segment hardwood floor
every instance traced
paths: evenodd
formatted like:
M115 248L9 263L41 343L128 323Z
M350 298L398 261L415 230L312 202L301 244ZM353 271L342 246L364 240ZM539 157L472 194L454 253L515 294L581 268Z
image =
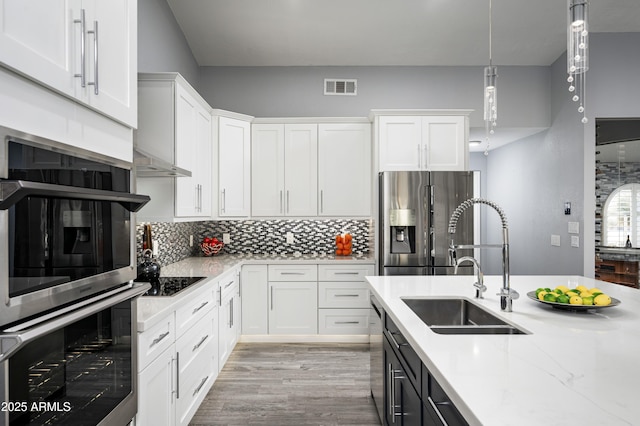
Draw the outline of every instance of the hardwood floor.
M369 379L369 353L367 344L308 344L238 343L206 398L192 420L190 426L221 425L271 425L275 426L294 425L379 425L378 415L370 394Z

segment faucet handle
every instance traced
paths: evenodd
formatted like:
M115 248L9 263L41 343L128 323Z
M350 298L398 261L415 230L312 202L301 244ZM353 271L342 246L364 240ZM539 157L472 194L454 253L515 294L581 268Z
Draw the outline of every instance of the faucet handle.
M476 289L476 298L483 299L483 294L487 289L487 288L483 283L479 282L476 282L473 284Z
M510 288L508 289L501 288L499 293L497 293L497 295L502 297L506 297L512 300L516 300L520 297L519 293L515 290Z

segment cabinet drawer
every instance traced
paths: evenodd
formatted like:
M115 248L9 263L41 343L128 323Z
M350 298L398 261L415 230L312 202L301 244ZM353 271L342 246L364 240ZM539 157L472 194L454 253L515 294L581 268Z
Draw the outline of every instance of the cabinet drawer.
M190 367L178 376L178 388L176 404L177 411L176 416L177 418L176 425L187 425L193 416L215 380L217 371L214 371L214 367L213 358L211 354L214 349L213 342L209 340L209 343L204 345L203 350L198 353L194 358Z
M201 319L182 336L176 342L176 350L179 355L179 362L180 374L189 369L195 357L207 347L210 341L217 339L217 330L213 331L213 315L217 315L216 310L209 310L205 316Z
M346 334L369 334L369 309L318 309L318 328L319 334L341 335Z
M317 265L268 265L268 277L269 281L317 281L318 273Z
M367 283L351 282L319 282L318 287L318 304L320 308L369 308L369 291Z
M320 281L364 281L364 277L374 275L374 265L318 265L318 276Z
M160 355L163 351L171 346L175 340L175 328L174 315L172 311L166 318L147 330L138 334L138 371L142 371L147 365Z
M215 304L214 295L212 291L208 288L207 288L200 291L187 300L182 303L180 307L176 309L176 335L178 338L182 335L196 323L205 316L207 312L213 308Z
M237 274L235 271L223 277L218 281L219 283L221 294L221 299L224 300L228 295L236 290L236 284L238 283L237 278Z

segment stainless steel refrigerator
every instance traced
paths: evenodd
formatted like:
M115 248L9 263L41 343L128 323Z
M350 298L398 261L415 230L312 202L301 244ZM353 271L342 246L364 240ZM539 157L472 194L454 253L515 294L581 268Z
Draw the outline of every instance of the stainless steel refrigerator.
M449 246L451 238L448 232L448 223L451 215L458 205L467 199L479 196L476 183L479 171L391 171L379 173L378 246L379 252L378 261L379 275L452 275L454 269L449 260ZM474 244L474 209L467 209L459 219L455 236L455 245ZM458 274L473 274L474 270L472 263L466 263L459 267ZM467 255L473 256L473 249L457 251L458 258Z

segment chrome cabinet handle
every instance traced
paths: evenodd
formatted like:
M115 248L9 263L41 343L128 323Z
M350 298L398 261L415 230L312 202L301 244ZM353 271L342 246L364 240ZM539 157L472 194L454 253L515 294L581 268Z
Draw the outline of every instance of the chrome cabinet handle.
M273 286L270 286L270 310L273 310Z
M99 94L99 76L98 69L99 63L98 30L98 21L94 21L94 29L86 32L94 35L94 81L86 83L89 85L94 85L94 94L97 95Z
M180 379L179 380L180 373L179 352L176 352L176 399L180 399L180 385L179 387Z
M289 190L287 190L286 193L286 213L289 213L290 211L290 203Z
M193 396L195 397L200 391L201 389L208 379L209 376L205 376L207 377L203 378L201 382L198 386L194 391L192 395Z
M229 324L228 322L229 328L231 328L233 327L233 298L231 298L229 302Z
M320 190L320 213L323 213L323 190Z
M226 211L226 189L222 189L222 209L221 209L224 214Z
M305 275L305 273L303 272L290 272L284 271L280 273L282 274L280 275Z
M226 284L224 288L226 289L234 283L233 279L231 282L230 280L230 282Z
M394 382L395 378L394 375L394 371L391 363L387 363L387 377L389 392L388 391L389 399L388 397L389 408L389 412L391 416L392 423L395 423L395 387Z
M336 321L335 324L359 324L359 322L357 321Z
M387 330L384 330L384 332L394 345L397 348L395 349L399 349L402 346L406 346L409 344L407 343L399 344L394 337L392 333Z
M356 294L335 294L334 297L357 297L360 295Z
M81 83L81 87L86 87L86 68L85 64L86 58L85 32L86 28L85 15L85 9L81 9L80 14L80 19L74 19L74 24L80 24L81 31L80 44L80 73L74 74L74 77L80 78Z
M422 160L421 149L421 145L419 144L417 145L418 155L418 168L421 169L422 167Z
M341 272L337 271L339 272L335 272L335 275L358 275L359 273L360 272L350 271L345 271Z
M177 356L176 358L172 357L171 362L171 367L173 368L174 361L176 364L176 374L171 377L172 384L171 393L173 394L177 394L177 385L178 374ZM175 378L175 383L174 381Z
M439 419L442 425L447 426L449 425L446 421L442 416L442 415L439 410L436 403L433 400L431 396L427 397L428 402L435 412Z
M155 338L149 347L150 348L151 348L157 344L169 335L171 333L168 331Z
M206 306L209 302L207 301L203 302L202 303L202 304L193 310L192 315L196 314L199 311Z
M280 190L280 212L282 215L283 211L283 207L284 209L283 202L283 192L284 191Z
M208 339L209 335L208 334L204 336L203 336L201 340L193 347L192 352L194 352L199 349L202 344Z

